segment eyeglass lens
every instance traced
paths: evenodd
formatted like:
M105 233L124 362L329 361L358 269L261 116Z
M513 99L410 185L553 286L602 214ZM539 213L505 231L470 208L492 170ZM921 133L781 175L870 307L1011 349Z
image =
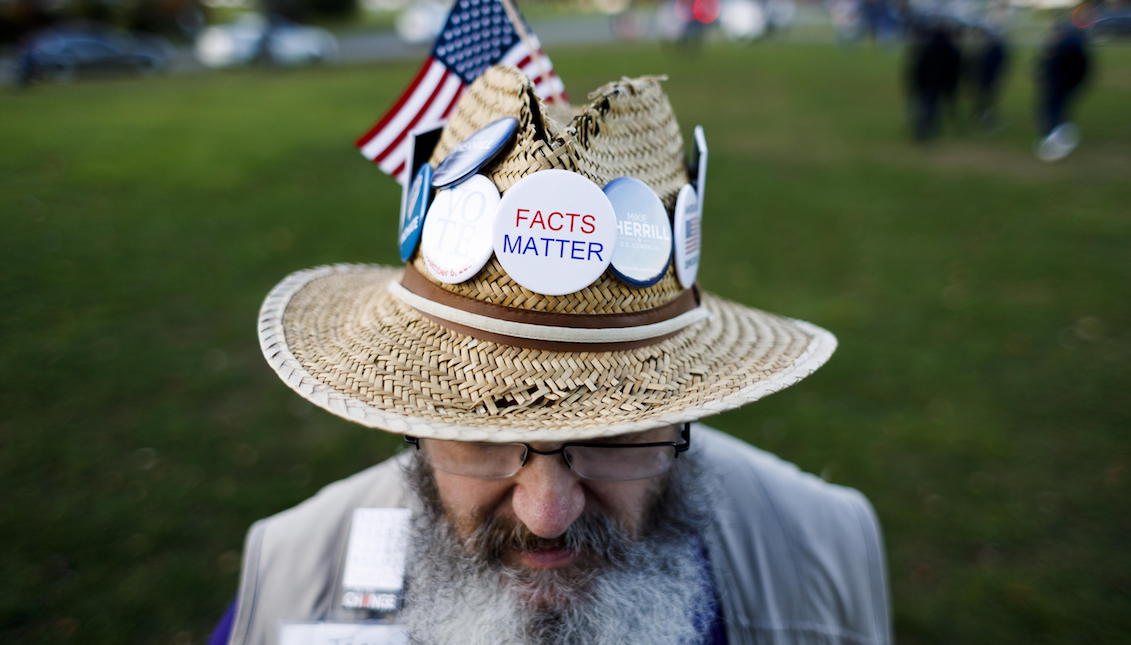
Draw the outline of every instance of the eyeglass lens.
M624 448L617 449L586 446L571 446L566 449L571 468L582 478L605 481L624 481L657 476L666 473L670 468L676 453L672 446L659 446Z
M565 449L565 459L578 476L587 479L605 481L625 481L658 476L668 472L675 457L675 449L669 446L616 447L570 446ZM426 441L425 446L434 469L456 475L487 479L502 479L514 476L523 465L524 446L520 444L457 442L438 443ZM556 454L542 457L563 458Z
M520 444L481 443L448 441L441 442L425 441L424 445L434 469L451 474L486 479L500 479L512 476L522 467L522 461L525 448Z

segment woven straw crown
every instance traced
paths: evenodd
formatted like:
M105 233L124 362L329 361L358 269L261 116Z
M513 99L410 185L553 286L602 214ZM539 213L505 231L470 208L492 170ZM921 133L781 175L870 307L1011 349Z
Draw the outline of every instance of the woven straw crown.
M400 269L339 264L292 274L270 293L260 313L260 342L267 360L288 385L317 405L363 425L414 435L450 439L500 441L563 440L615 435L700 418L742 405L797 382L819 367L835 349L835 338L820 328L695 292L702 316L694 324L646 343L603 351L578 346L565 350L521 346L438 320L393 295L408 278ZM430 159L434 165L474 132L502 116L516 117L520 123L513 144L481 171L503 192L524 177L540 170L561 169L579 173L600 186L619 176L635 177L650 185L670 211L688 178L680 129L657 77L626 79L600 87L578 113L552 112L536 98L529 80L514 68L494 67L466 88ZM411 272L430 281L433 293L521 316L555 316L594 322L621 315L646 315L687 298L671 270L657 283L644 289L626 285L607 271L586 289L562 296L539 295L513 281L494 257L474 278L458 284L444 284L432 278L418 256Z
M466 138L499 117L517 117L519 125L515 143L483 172L503 193L520 179L535 172L554 168L577 172L602 187L616 177L634 177L648 183L670 212L680 188L688 182L683 141L673 112L657 77L626 79L606 85L590 94L591 102L564 127L546 113L544 104L536 98L531 81L512 67L493 66L468 87L443 132L430 161L434 166ZM442 288L482 301L526 310L586 314L647 310L671 301L682 291L671 270L656 284L646 288L630 287L606 271L591 287L567 296L542 296L521 286L506 274L496 257L491 259L483 270L471 280ZM430 276L419 254L413 262L421 275Z

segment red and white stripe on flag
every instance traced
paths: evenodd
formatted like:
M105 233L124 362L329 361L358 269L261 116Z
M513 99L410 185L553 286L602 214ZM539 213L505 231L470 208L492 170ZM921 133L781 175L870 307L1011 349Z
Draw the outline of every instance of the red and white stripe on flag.
M435 128L442 124L454 108L465 86L460 77L435 57L429 56L405 92L394 105L372 128L355 142L364 156L403 185L408 179L408 162L412 144L411 132ZM540 49L535 57L523 42L519 41L502 56L497 63L515 66L531 78L538 96L549 103L566 97L564 85L555 72L549 59ZM537 39L533 38L534 47L539 47Z

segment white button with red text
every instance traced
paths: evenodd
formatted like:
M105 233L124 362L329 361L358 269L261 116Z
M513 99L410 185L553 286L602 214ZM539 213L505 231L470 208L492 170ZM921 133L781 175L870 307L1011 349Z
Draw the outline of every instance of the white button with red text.
M556 168L527 175L504 193L494 227L494 253L510 277L527 289L543 295L563 295L581 290L593 283L609 265L617 243L617 218L611 203L600 187L581 175Z

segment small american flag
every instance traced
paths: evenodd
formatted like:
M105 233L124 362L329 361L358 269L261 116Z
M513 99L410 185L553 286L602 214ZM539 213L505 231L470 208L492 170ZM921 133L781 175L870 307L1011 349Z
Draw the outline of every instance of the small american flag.
M531 78L539 97L549 102L565 97L564 85L554 71L548 57L542 52L536 37L526 28L531 46L522 38L509 18L501 0L456 0L430 54L405 92L375 126L355 142L362 154L403 185L408 179L408 162L412 145L411 132L438 127L447 118L465 87L492 65L503 64L515 66Z

